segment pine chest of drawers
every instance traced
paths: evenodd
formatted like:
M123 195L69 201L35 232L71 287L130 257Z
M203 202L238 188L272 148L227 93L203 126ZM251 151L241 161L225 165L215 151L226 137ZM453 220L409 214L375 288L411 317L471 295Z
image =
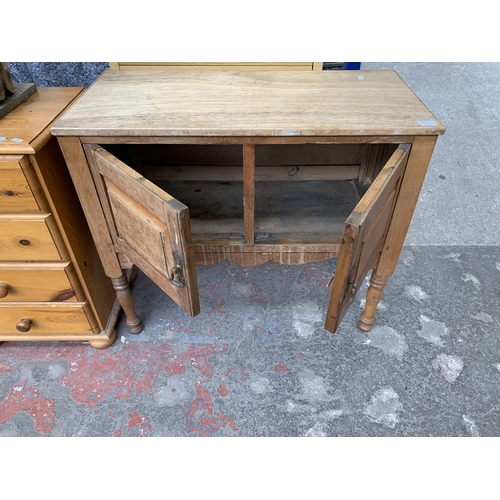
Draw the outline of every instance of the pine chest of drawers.
M115 337L114 326L119 309L114 300L113 289L106 278L60 149L56 139L50 134L50 127L58 117L82 92L82 88L39 88L35 94L0 121L0 341L73 340L85 340L98 349L111 345Z

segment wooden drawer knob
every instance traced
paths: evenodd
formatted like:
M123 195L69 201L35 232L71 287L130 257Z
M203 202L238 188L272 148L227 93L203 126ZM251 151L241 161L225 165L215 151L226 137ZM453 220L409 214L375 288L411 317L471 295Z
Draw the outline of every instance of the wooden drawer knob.
M31 329L32 325L32 320L28 318L23 318L17 323L16 328L19 332L23 332L23 333L27 332Z
M10 286L8 283L4 282L0 282L0 298L4 298L7 296L9 292Z

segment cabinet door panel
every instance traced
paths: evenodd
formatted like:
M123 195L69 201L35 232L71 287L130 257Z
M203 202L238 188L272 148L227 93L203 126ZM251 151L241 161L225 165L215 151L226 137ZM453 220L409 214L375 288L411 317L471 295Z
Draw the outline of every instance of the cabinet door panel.
M85 151L92 169L114 243L118 252L122 253L131 260L180 306L187 312L193 316L199 313L199 301L189 218L188 208L163 191L105 150L97 145L85 145Z
M347 311L369 270L373 268L377 262L384 245L389 224L407 161L410 145L401 145L391 157L346 221L337 263L332 289L325 328L331 332L335 332Z

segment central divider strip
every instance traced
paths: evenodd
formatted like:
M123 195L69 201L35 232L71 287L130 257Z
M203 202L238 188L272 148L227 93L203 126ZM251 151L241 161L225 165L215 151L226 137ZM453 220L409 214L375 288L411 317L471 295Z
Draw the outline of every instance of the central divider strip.
M254 244L255 193L255 144L243 144L243 193L244 215L244 244Z

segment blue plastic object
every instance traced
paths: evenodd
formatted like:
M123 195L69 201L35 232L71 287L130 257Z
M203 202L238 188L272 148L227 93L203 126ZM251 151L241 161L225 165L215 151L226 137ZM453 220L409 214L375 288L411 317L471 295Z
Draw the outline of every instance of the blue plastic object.
M344 65L344 69L347 70L360 70L361 64L361 62L345 62Z

